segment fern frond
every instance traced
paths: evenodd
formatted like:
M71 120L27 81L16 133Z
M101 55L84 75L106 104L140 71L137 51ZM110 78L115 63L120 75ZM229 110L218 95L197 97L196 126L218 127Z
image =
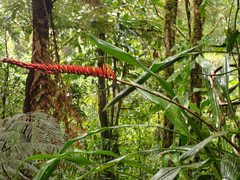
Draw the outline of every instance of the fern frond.
M0 159L0 177L5 177L0 179L13 179L16 169L21 160L31 156L39 153L44 154L57 154L65 143L64 137L62 136L61 125L57 123L56 119L53 118L46 114L39 112L34 112L27 114L19 114L12 117L12 118L0 120ZM20 166L20 170L19 179L30 179L38 170L36 167L37 162L25 162Z

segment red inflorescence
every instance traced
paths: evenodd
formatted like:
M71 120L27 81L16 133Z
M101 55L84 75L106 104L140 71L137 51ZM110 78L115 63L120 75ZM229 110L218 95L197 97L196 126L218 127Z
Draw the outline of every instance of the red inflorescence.
M116 77L114 73L111 70L110 66L107 64L106 63L107 71L103 63L103 68L98 67L94 67L94 70L92 67L88 66L87 67L83 66L67 65L62 65L62 66L58 64L54 65L49 64L47 65L43 64L31 63L20 62L16 60L7 58L3 58L5 59L0 60L1 62L5 62L11 64L29 69L38 70L43 70L49 73L62 73L77 74L81 74L83 75L103 77L110 79L116 79Z

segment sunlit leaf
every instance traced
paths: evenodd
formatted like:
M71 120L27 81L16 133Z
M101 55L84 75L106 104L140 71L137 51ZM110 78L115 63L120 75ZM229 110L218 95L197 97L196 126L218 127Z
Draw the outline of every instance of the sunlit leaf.
M209 80L207 76L204 76L204 79L206 83L208 94L209 101L211 105L213 112L213 116L216 120L216 127L219 128L220 128L221 118L221 114L219 110L220 109L218 104L217 99L212 88ZM215 67L214 66L211 62L206 59L199 57L198 57L197 61L201 66L204 74L210 74Z
M194 163L187 165L180 166L176 167L168 167L160 169L160 171L158 171L158 173L153 176L150 180L173 180L178 174L180 170L192 169L196 169L210 164L211 162L212 164L213 159L207 159L207 160L200 162Z
M225 62L224 63L223 68L223 72L225 73L221 79L220 80L220 85L223 91L224 96L226 99L227 100L229 109L232 116L235 120L237 126L238 124L238 123L236 119L235 114L232 103L230 98L229 91L229 79L230 73L226 73L230 71L229 58L229 54L226 54Z
M182 161L183 161L191 157L196 154L200 150L210 142L213 138L217 137L222 136L228 133L227 131L220 131L210 136L201 142L196 145L191 149L187 152L180 156L179 160Z

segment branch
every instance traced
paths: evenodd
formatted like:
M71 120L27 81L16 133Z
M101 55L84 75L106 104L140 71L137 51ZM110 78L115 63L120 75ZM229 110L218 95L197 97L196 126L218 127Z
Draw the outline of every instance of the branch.
M217 22L210 32L206 34L203 38L204 41L205 37L212 33L217 27L219 23L222 18L219 18L218 22Z

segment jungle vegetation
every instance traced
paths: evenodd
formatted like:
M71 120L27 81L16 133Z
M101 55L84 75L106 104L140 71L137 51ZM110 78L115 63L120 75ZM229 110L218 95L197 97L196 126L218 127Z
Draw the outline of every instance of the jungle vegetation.
M35 179L41 180L52 179L127 179L175 180L179 179L240 180L240 160L239 125L240 84L239 21L239 0L77 0L6 0L0 2L0 116L0 180ZM42 69L29 68L34 64ZM44 66L50 64L57 69Z

